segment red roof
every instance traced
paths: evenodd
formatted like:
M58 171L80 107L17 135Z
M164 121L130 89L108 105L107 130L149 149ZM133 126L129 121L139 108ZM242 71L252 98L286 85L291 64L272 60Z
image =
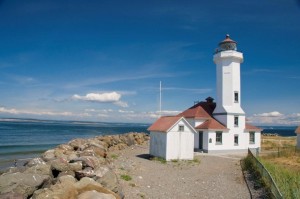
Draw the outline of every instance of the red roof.
M207 129L222 130L228 130L225 126L213 118L211 118L209 119L203 123L196 127L194 128L198 130L203 129Z
M263 130L257 127L246 123L245 128L245 130L250 130L257 131L261 131Z
M177 116L165 116L161 117L155 122L146 130L150 131L154 131L165 132L173 126L181 117Z
M295 133L300 134L300 126L298 126L295 132Z
M176 116L178 116L188 118L206 119L212 118L212 114L214 109L215 109L216 105L214 102L200 102L186 110Z

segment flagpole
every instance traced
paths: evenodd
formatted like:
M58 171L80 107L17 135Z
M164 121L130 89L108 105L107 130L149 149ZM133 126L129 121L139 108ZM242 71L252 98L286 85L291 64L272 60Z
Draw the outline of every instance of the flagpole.
M162 111L161 113L162 103L162 91L161 80L160 82L160 93L159 106L159 115L161 118Z

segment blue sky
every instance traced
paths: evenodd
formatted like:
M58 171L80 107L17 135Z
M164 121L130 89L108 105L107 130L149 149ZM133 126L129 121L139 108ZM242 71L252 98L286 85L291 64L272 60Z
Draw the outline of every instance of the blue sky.
M163 110L165 114L175 114L193 105L194 101L203 100L209 96L216 97L215 65L212 60L214 50L228 32L238 44L238 49L244 53L244 62L241 66L242 94L242 106L250 122L261 125L265 124L300 125L300 2L294 0L250 1L121 1L45 0L41 1L33 0L22 1L0 0L0 117L21 117L43 119L103 121L120 122L153 122L157 116L159 97L159 80L163 83Z

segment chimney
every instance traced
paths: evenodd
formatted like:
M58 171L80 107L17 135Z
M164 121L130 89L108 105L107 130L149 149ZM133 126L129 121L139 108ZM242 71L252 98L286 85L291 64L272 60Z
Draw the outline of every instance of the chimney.
M211 97L207 97L209 98L206 98L207 103L213 103L213 100L215 100Z

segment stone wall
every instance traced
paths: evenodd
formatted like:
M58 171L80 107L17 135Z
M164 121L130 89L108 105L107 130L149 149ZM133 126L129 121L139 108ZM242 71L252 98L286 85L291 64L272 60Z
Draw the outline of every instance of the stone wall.
M37 199L51 198L70 199L74 198L85 199L89 198L118 199L123 198L122 189L119 184L115 173L109 166L109 162L107 155L107 151L121 150L127 147L135 144L140 145L149 140L148 134L142 133L128 133L119 135L99 136L88 139L75 139L65 144L62 144L53 149L48 150L39 157L26 162L24 166L10 168L0 176L0 198L7 198L24 199L28 198Z

